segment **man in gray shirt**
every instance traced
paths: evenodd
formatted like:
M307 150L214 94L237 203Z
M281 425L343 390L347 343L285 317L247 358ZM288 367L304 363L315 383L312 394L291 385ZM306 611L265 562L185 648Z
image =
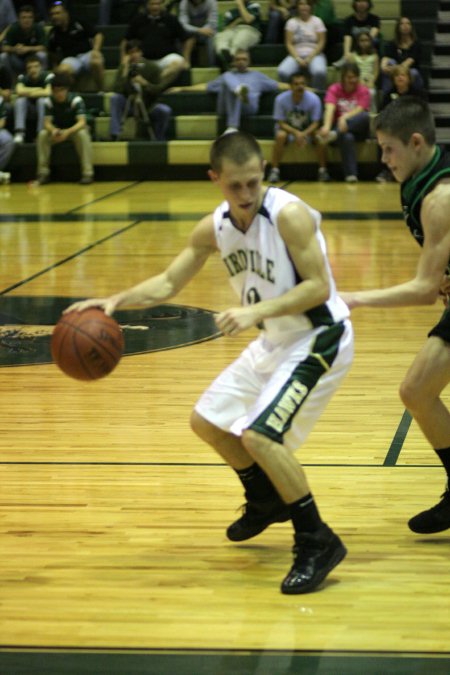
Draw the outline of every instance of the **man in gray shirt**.
M227 126L226 133L237 131L240 125L241 115L249 116L257 114L261 95L265 93L283 91L289 88L288 84L275 81L259 71L249 69L250 61L250 55L247 50L239 49L234 56L232 70L226 72L210 82L187 86L173 87L166 93L175 93L191 91L204 91L217 94L217 114L226 116L226 122Z
M208 64L212 67L215 63L215 54L213 38L217 31L218 17L218 11L217 0L181 0L178 17L184 29L189 36L184 47L184 57L190 64L192 52L197 45L205 45L207 50Z

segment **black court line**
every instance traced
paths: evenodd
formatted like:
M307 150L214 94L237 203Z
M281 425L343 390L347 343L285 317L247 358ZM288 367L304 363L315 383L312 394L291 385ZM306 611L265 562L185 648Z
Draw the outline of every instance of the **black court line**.
M141 183L141 181L134 181L134 182L121 188L119 188L103 196L90 201L82 205L68 211L67 213L70 214L75 212L81 209L109 198L127 190Z
M307 675L331 674L336 675L379 675L384 672L393 675L404 675L408 673L432 673L436 675L448 675L450 662L448 652L442 651L416 652L412 651L338 650L328 651L292 649L206 649L181 648L169 649L102 647L95 648L65 647L4 647L0 645L0 666L5 675L59 675L66 673L73 675L89 675L104 673L111 675L174 675L212 675L217 672L226 675L250 675L300 673Z
M396 465L412 420L410 413L406 409L403 414L392 442L382 466L394 466Z
M13 290L31 281L56 268L81 255L86 252L107 241L131 229L141 222L138 220L88 245L67 257L49 266L29 277L8 287L0 292L0 296L4 295Z
M30 466L131 466L151 466L155 467L174 466L205 467L221 467L230 468L226 463L200 462L138 462L126 461L122 462L118 461L22 461L6 461L0 461L0 466L19 466L23 465ZM302 462L302 466L308 467L325 468L373 468L377 469L383 466L392 466L394 465L365 463L306 463ZM396 464L396 466L403 469L418 468L442 469L442 465L418 464L408 464L402 465Z
M178 213L156 212L134 212L110 214L75 213L70 211L65 213L47 214L0 214L0 223L29 222L50 222L67 223L93 221L98 222L133 220L139 220L145 222L161 221L170 222L199 220L204 217L206 212L196 213L182 212ZM374 212L370 213L358 212L321 212L323 219L334 220L355 220L364 221L377 219L382 220L403 220L402 215L397 212Z

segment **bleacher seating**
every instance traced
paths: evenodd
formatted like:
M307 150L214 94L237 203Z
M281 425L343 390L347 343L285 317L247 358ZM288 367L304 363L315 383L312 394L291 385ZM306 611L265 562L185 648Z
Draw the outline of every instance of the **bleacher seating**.
M126 23L99 26L105 37L103 52L106 64L105 93L98 93L92 80L85 78L78 81L77 88L84 96L88 110L93 117L94 147L94 161L97 179L118 177L143 178L153 176L164 177L205 176L210 141L224 130L224 120L217 116L215 96L205 93L192 93L165 95L161 99L171 106L174 112L169 139L166 143L157 143L135 138L135 122L131 118L124 127L123 140L109 143L109 102L115 73L119 60L119 45L125 34ZM272 111L274 95L266 95L262 98L259 115L243 120L243 128L255 134L261 141L266 159L270 159L273 131ZM285 46L261 44L251 50L252 66L277 79L277 65L285 56ZM382 36L384 40L392 39L397 16L407 13L399 0L375 0L373 10L382 17ZM14 178L28 180L34 177L36 160L34 144L26 143L16 151L11 164ZM309 165L317 163L313 148L300 151L290 146L283 157L283 163L297 176L307 177ZM58 168L58 176L71 175L78 170L78 161L70 143L68 148L56 148L53 161ZM413 21L424 46L425 58L430 58L435 22L429 15ZM366 174L372 176L376 168L377 156L376 143L368 141L359 145L359 160L367 169ZM203 66L193 68L183 76L183 84L206 82L218 76L220 69ZM98 2L75 0L74 5L79 14L95 23L98 12ZM333 0L339 22L351 12L351 0ZM328 69L328 83L334 82L337 76L337 70L330 65ZM231 0L218 0L221 13L234 4ZM330 147L330 163L339 162L338 150ZM261 0L263 15L267 15L268 0Z

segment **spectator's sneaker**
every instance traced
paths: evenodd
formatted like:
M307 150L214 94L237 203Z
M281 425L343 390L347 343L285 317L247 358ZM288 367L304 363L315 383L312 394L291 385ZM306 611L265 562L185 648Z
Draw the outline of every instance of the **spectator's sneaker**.
M318 181L321 182L330 182L331 178L326 167L320 167L318 171Z
M222 135L230 134L231 133L235 133L239 131L236 127L230 127L226 128Z
M44 185L49 183L50 182L50 178L48 174L45 175L43 174L40 175L39 174L36 181L38 185Z
M253 502L247 502L243 507L243 515L237 520L229 526L226 532L228 538L232 541L244 541L257 535L266 529L269 525L279 522L284 522L290 519L290 512L289 507L278 497L276 496L268 500Z
M280 172L279 168L272 168L269 174L268 178L268 182L273 183L279 182L280 180Z
M81 177L80 184L83 185L88 185L92 184L94 180L93 177L94 176L88 175Z
M393 182L394 178L392 174L389 169L385 168L375 177L376 182L380 183Z
M19 144L20 144L24 143L25 139L25 135L23 131L16 131L16 132L13 139L14 143Z
M241 84L236 88L234 93L237 97L241 99L242 103L247 104L249 103L249 91L248 86Z
M347 175L345 178L346 183L353 184L358 182L358 180L357 176L353 175Z
M409 528L414 532L422 534L431 534L440 532L450 528L450 489L448 486L440 502L430 509L422 512L410 519L408 523Z
M4 172L0 171L0 184L5 185L5 184L9 184L11 179L11 174L8 172Z
M281 590L283 594L296 594L307 593L315 590L333 568L341 562L346 555L347 551L341 540L325 523L316 533L296 533L294 537L294 564L282 583Z

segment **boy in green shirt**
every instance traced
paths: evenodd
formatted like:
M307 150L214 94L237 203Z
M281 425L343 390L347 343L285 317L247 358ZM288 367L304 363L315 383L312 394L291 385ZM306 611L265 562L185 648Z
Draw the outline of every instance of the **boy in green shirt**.
M76 150L81 162L82 175L80 183L86 185L93 182L92 150L91 138L87 128L85 104L81 96L70 92L71 79L66 74L56 74L51 84L52 94L45 102L44 128L38 135L37 149L38 159L38 175L37 179L39 184L49 183L51 150L54 144L70 140L74 143Z

